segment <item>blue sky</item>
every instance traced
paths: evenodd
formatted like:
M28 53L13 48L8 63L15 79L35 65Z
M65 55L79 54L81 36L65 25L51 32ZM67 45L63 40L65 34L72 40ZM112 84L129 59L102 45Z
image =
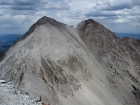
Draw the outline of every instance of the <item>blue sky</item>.
M140 34L140 0L120 0L122 1L114 0L0 0L0 34L23 34L28 30L30 26L43 16L46 16L54 18L59 21L63 22L69 25L76 25L83 20L90 18L93 18L94 20L99 22L109 29L114 32L129 33L135 33Z

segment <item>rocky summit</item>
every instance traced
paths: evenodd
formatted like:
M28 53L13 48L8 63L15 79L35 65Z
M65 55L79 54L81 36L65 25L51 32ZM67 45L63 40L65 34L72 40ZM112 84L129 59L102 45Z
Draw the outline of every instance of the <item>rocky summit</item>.
M91 19L86 20L79 23L76 27L67 25L63 23L57 21L51 18L44 16L31 26L31 28L20 38L6 51L0 54L0 78L13 83L15 89L19 90L23 94L28 95L32 97L40 97L40 101L48 105L140 105L140 40L130 38L126 38L120 39L112 32L99 23Z

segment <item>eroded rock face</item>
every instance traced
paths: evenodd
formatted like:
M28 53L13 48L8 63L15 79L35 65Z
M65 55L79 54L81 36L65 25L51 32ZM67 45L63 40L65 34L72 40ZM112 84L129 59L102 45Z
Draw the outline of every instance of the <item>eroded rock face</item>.
M109 81L105 84L108 84L110 89L112 92L117 98L119 100L124 104L127 105L131 105L136 104L136 105L140 104L138 97L140 95L139 92L136 92L137 94L137 96L134 92L133 85L139 89L137 91L140 89L140 63L140 40L133 39L131 38L127 38L121 39L115 36L114 33L111 32L103 26L93 20L89 19L82 22L78 25L77 29L80 36L83 41L88 48L91 53L96 56L96 58L101 66L104 68L104 72L106 76L107 81Z
M102 25L98 23L91 19L83 21L79 24L77 28L72 27L56 21L56 20L46 17L42 17L26 32L24 36L20 38L17 42L4 53L5 57L3 55L0 64L0 77L8 81L12 81L16 89L21 90L23 94L27 93L32 96L41 96L42 101L50 104L51 105L69 105L73 104L78 105L95 105L112 105L112 103L115 105L139 105L139 92L140 86L139 82L140 72L139 73L140 63L139 58L140 54L139 41L132 39L120 39Z

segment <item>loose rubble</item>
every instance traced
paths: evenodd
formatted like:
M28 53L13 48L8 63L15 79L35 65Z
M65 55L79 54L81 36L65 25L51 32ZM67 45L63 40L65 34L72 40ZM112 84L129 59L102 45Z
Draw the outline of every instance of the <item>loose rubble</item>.
M42 103L40 102L36 103L36 96L35 98L29 97L31 96L21 94L21 92L15 89L14 88L13 84L11 82L7 82L4 80L0 80L0 105L42 105Z

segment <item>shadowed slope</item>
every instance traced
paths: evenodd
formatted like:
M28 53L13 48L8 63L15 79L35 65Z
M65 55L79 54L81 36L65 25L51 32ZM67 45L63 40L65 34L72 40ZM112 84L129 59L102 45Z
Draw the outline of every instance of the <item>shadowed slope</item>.
M104 69L102 72L104 73L107 81L107 82L104 83L109 87L111 91L116 97L116 98L124 104L127 105L134 105L132 104L139 105L140 103L139 99L140 93L139 94L140 87L140 70L139 72L140 64L140 40L138 40L131 38L125 38L121 39L115 36L115 34L111 32L102 25L98 23L91 19L89 19L80 23L77 28L79 34L81 38L86 45L90 52L95 56L99 63ZM136 89L133 88L133 86L137 88L137 91L135 95L134 92ZM127 94L127 98L126 96Z

